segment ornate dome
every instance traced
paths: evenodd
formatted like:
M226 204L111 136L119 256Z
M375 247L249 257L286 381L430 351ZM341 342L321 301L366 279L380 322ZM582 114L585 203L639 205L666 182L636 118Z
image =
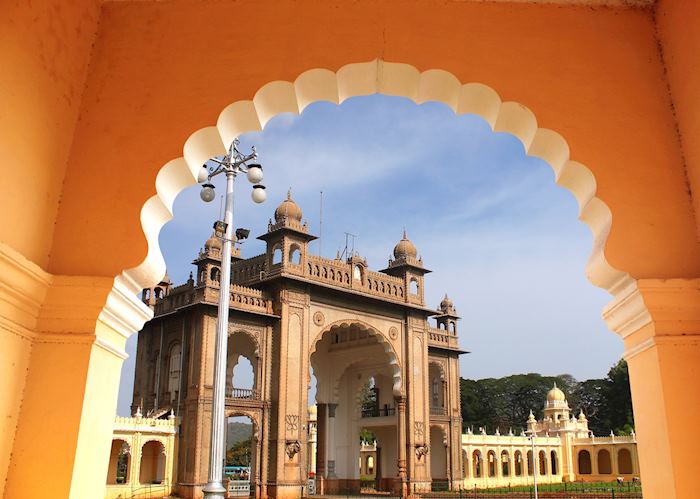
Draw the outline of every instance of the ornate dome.
M288 192L287 197L275 210L274 217L276 222L280 222L286 218L301 222L303 216L302 211L298 205L292 200L291 195L291 188Z
M547 400L548 402L557 401L565 401L566 399L564 392L557 387L555 382L553 386L553 387L547 394Z
M444 311L449 309L453 307L453 303L451 299L449 299L447 294L445 294L445 295L439 306L440 310Z
M222 248L222 244L221 240L217 237L216 237L215 233L212 233L212 236L208 239L206 241L204 247L206 252L207 251L211 249L216 249L221 250Z
M395 247L393 251L394 257L397 259L405 258L407 257L416 258L417 254L417 250L414 244L409 240L407 238L405 230L403 231L403 237L399 243Z

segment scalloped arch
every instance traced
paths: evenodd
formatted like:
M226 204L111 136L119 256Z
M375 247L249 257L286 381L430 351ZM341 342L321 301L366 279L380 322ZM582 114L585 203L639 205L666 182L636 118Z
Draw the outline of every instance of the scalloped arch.
M502 102L496 91L481 83L472 82L462 83L451 73L436 68L421 72L412 65L378 60L349 64L335 72L322 68L311 69L298 76L294 82L282 81L269 82L260 88L251 100L241 100L228 105L220 114L215 125L196 130L185 142L182 157L174 159L163 165L156 178L156 194L145 202L141 211L141 222L148 245L147 256L137 267L126 269L118 279L134 293L159 281L165 273L165 264L158 240L159 230L172 218L174 199L183 189L194 184L200 166L210 158L225 153L225 145L241 134L260 130L276 115L289 112L298 114L313 102L326 101L338 104L351 97L378 93L409 98L415 102L437 101L449 106L457 115L474 114L482 117L495 132L508 132L520 140L529 156L541 158L553 168L556 183L572 192L579 205L579 219L588 225L594 236L592 252L586 267L586 275L593 284L607 290L614 295L630 282L629 275L611 266L605 258L604 250L612 219L610 208L596 196L596 180L591 171L584 165L570 159L567 141L555 131L538 127L534 114L525 106L516 102Z
M371 334L377 338L385 353L389 359L389 363L392 373L393 384L392 388L394 396L400 396L402 393L402 381L401 366L398 355L387 337L380 331L374 327L360 320L354 319L346 319L333 322L320 331L312 341L309 350L309 359L316 351L317 345L326 333L330 332L335 329L339 329L345 327L355 326ZM339 380L334 380L333 392L335 398L337 395Z

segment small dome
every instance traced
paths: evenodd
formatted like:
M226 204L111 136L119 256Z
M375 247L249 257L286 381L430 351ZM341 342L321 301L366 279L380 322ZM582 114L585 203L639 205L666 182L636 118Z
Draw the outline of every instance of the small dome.
M221 250L222 248L222 244L221 240L217 237L216 237L215 233L212 233L212 236L208 239L206 241L204 246L205 250L216 249Z
M587 419L585 415L582 410L581 410L578 417L578 420L582 422L587 421Z
M287 197L276 209L274 215L276 222L280 222L286 218L301 222L303 216L302 211L298 205L292 200L291 195L291 188L288 192Z
M417 254L417 250L414 244L409 240L407 238L405 230L403 231L403 237L399 243L395 247L393 251L394 257L397 259L405 258L407 257L416 258Z
M528 422L535 422L536 420L534 415L532 411L533 410L530 410L528 418Z
M453 307L453 303L451 299L449 299L447 294L446 293L443 299L440 303L439 308L442 310L446 310L452 307Z
M564 392L557 387L555 382L554 385L552 389L547 393L547 401L551 402L554 401L565 401L566 399Z

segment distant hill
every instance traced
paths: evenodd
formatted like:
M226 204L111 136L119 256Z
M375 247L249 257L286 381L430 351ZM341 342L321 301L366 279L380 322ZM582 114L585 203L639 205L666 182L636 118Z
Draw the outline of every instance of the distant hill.
M249 439L252 435L252 424L248 423L234 422L230 422L228 425L227 430L226 449L230 449L233 445L239 442Z

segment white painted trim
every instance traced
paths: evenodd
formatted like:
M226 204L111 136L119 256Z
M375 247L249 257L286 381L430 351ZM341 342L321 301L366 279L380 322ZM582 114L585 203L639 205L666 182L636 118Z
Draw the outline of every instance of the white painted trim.
M98 336L96 336L94 344L97 346L110 353L123 360L127 359L129 357L127 353L122 349L114 345L110 342Z
M637 280L630 279L614 298L612 302L605 307L602 315L609 328L624 339L641 328L651 323L652 319L639 289Z
M141 290L136 285L133 279L124 274L114 278L114 285L108 296L104 307L100 313L98 319L114 330L125 338L142 329L143 325L153 317L153 311L141 301L138 294Z

